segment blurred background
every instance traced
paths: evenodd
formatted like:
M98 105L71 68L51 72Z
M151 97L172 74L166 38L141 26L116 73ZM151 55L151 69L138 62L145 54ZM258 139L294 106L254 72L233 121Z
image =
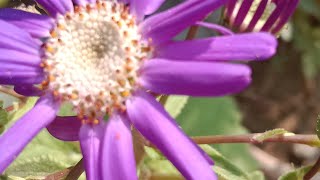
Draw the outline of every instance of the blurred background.
M320 111L320 0L301 0L298 8L285 30L280 36L277 55L268 61L249 63L253 70L253 82L249 88L234 96L217 98L182 98L178 101L184 101L184 106L176 107L177 114L176 119L188 135L194 136L211 135L226 135L264 132L271 129L282 128L297 134L315 134L317 117ZM263 171L267 179L273 180L290 170L305 165L314 163L320 154L319 149L306 146L280 143L265 143L260 145L231 144L213 145L217 150L245 171L253 171L259 169ZM35 145L44 145L36 151L45 156L47 152L45 146L59 143L63 148L67 147L67 158L69 163L60 164L58 168L67 167L81 158L75 145L68 146L61 142L57 142L46 134L36 140ZM8 172L20 178L25 175L22 168L27 163L23 161L13 165ZM9 107L19 100L1 92L0 98L4 103L4 108ZM14 1L0 0L0 7L18 5L20 1ZM164 10L181 2L177 0L168 0L159 11ZM204 37L215 34L208 30L200 29L197 36ZM222 12L217 12L207 19L212 22L221 22L218 18ZM23 156L32 159L34 155L34 150L33 153L24 153ZM182 33L178 38L185 38L186 33ZM320 176L313 178L320 180ZM48 157L52 155L49 151Z

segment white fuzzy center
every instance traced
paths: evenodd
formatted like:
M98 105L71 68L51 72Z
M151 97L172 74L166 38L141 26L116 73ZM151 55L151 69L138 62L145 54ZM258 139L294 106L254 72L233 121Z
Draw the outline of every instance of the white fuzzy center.
M106 2L89 5L85 8L81 8L77 7L73 13L58 17L57 26L51 33L52 37L48 39L45 48L46 55L45 68L49 78L43 84L49 84L45 87L53 92L56 97L64 101L71 101L81 118L93 120L103 117L107 113L111 113L115 110L125 110L125 101L134 89L138 76L137 72L143 60L150 54L148 45L142 40L135 22L134 18L128 13L128 9L123 5L114 2L106 1Z

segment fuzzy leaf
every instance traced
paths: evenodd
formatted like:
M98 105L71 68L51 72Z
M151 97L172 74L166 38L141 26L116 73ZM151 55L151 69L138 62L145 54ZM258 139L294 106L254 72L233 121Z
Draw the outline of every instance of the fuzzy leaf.
M312 166L304 166L306 167L302 167L288 173L278 178L278 180L303 180L303 176L310 170Z
M44 129L37 137L32 140L32 141L9 167L5 172L6 175L14 176L18 177L25 178L29 176L45 176L60 170L67 168L76 164L82 157L77 143L73 143L60 141L54 138Z
M58 115L59 116L76 116L76 114L73 110L73 105L70 103L65 102L65 103L62 104L59 110Z
M140 179L155 179L153 180L160 179L174 179L180 180L184 179L180 173L176 169L163 155L153 148L145 147L146 155L143 163L140 169ZM243 171L220 153L209 145L201 145L200 147L212 158L216 161L213 169L219 176L221 178L225 180L264 180L264 177L262 173L258 171L254 171L253 173L247 173Z

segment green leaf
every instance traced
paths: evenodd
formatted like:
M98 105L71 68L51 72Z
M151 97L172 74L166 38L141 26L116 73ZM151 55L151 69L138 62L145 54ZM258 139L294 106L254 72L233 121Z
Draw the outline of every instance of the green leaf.
M306 167L302 167L288 173L279 177L278 180L303 180L303 176L313 167L311 166L304 166Z
M62 104L59 110L58 115L59 116L76 116L76 112L73 111L73 105L70 103L66 102Z
M318 115L316 123L316 132L319 139L320 139L320 115Z
M140 179L152 179L156 180L157 179L161 180L168 179L184 179L180 173L163 155L153 148L145 147L146 155L143 163L140 168ZM251 173L247 173L243 171L220 153L209 145L201 145L200 147L212 158L215 160L215 164L213 170L218 174L221 179L228 180L264 180L264 177L262 173L258 171L255 171Z
M319 8L320 6L318 5L319 3L315 0L309 0L305 1L300 1L300 5L301 9L308 13L312 14L314 16L320 20L320 15Z
M182 110L187 103L189 97L187 96L169 96L165 104L165 108L170 115L175 118L176 117L182 112Z
M8 126L10 126L17 120L21 117L33 107L38 99L38 97L31 97L27 99L27 100L21 108L15 108L15 110L13 112L9 114L8 119L9 121Z
M0 107L0 134L1 134L3 133L5 129L5 125L7 124L9 120L8 119L8 114L6 110L4 109L3 108L3 104L1 101L0 104L1 102Z
M241 115L234 101L231 97L213 98L194 98L190 97L186 105L179 116L177 118L178 123L179 123L187 134L191 136L216 135L221 135L225 134L229 135L234 134L242 134L247 133L246 129L242 127L240 119L241 119ZM257 164L250 154L248 150L248 146L243 144L222 144L220 145L212 145L216 149L229 159L231 159L237 165L238 165L244 170L252 171L257 169Z
M79 145L77 143L73 143L60 141L54 138L44 129L36 138L34 138L31 142L18 157L9 167L5 172L6 175L14 176L24 178L30 176L45 176L74 165L80 160L82 156L79 149Z
M214 169L218 175L222 176L225 179L231 179L229 180L235 179L232 177L237 177L240 179L249 179L249 176L242 170L225 157L215 149L208 145L201 145L201 148L215 161L215 165Z
M265 180L265 176L264 176L263 172L259 171L255 171L249 174L249 179L252 180Z

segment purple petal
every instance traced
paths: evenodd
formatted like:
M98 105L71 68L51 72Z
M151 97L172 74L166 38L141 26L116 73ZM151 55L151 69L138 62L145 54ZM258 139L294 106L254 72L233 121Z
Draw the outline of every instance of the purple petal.
M96 0L73 0L73 1L76 5L85 6L87 4L96 3Z
M234 33L230 30L226 28L223 26L216 24L208 23L206 22L200 21L195 24L195 25L203 27L214 30L214 31L218 32L223 35L234 35Z
M32 85L23 85L19 84L14 87L14 91L24 96L39 96L44 92L42 91L38 88Z
M281 14L285 9L286 5L290 0L283 0L278 3L276 7L267 20L261 29L261 31L266 31L268 32L276 22L277 21Z
M71 0L34 0L38 3L51 15L51 16L56 17L58 13L59 14L63 15L67 12L72 12L73 10L73 4Z
M132 0L118 0L118 2L125 3L126 4L130 2Z
M187 137L159 103L150 95L144 92L137 92L134 97L133 97L127 101L127 110L129 117L133 124L139 131L144 136L149 140L170 160L186 179L207 179L214 180L216 177L210 165L194 143Z
M121 115L115 114L110 119L105 132L101 152L101 165L102 179L123 180L133 180L138 179L137 174L135 162L133 149L133 145L130 127L127 118Z
M27 113L21 118L9 129L0 137L0 173L2 173L7 167L19 154L30 141L38 134L40 130L46 126L55 118L58 107L57 103L53 99L52 97L46 97L41 98L34 107L34 108Z
M100 169L99 164L100 158L99 160L100 148L100 144L102 140L104 130L105 130L104 124L100 124L98 125L83 125L81 126L79 135L81 148L84 160L85 169L86 173L86 176L88 180L92 180L101 179L99 170Z
M286 10L283 11L276 26L273 28L272 33L278 33L281 29L287 22L294 12L299 2L299 0L291 0L291 1L287 3L287 7Z
M136 15L139 18L137 19L142 19L144 15L148 15L154 13L162 4L165 0L147 0L149 1L143 0L131 0L130 2L130 6L132 13Z
M7 68L11 68L13 67L17 69L26 70L28 71L37 69L41 69L40 66L40 64L42 61L39 54L35 55L30 53L22 52L19 50L14 50L8 49L5 47L1 48L0 46L0 61L3 68L3 69Z
M81 122L76 116L65 117L61 117L57 116L54 121L47 126L47 129L50 134L56 138L65 141L78 141L79 139L79 134L82 123Z
M141 77L140 82L142 86L156 93L165 94L190 95L191 96L220 96L238 92L247 87L251 80L251 69L245 65L228 63L212 62L202 62L172 61L161 59L153 59L147 62L146 62L141 72Z
M40 50L39 44L34 41L30 34L15 26L2 20L0 20L0 40L1 38L0 45L0 50L3 49L7 49L20 51L21 53L25 53L35 55L39 55L39 48ZM1 51L0 55L2 55Z
M253 0L246 0L242 2L240 8L233 24L235 25L233 26L239 27L241 25L247 14L250 9L251 6L253 2Z
M175 42L171 42L162 47L158 47L157 57L162 58L179 60L183 60L188 59L196 61L198 60L203 61L218 61L241 60L263 60L269 58L276 53L277 41L275 37L268 33L247 33L245 34L241 34L230 36L225 36L202 39L185 41Z
M259 20L262 16L265 10L265 9L267 6L269 0L261 0L261 1L254 15L247 28L246 31L252 31L256 25Z
M196 22L204 19L207 14L216 9L222 5L227 1L225 0L188 0L183 3L168 10L153 16L144 21L141 27L145 38L151 38L154 45L157 45L166 42L170 40L179 33Z
M0 70L0 84L12 85L27 84L37 84L41 83L44 79L44 75L42 71L23 71L12 68L13 69L10 69Z
M19 52L19 51L12 50L0 49L0 61L1 65L0 72L0 84L16 85L17 84L38 84L42 82L44 78L44 74L43 70L40 66L38 61L40 61L40 58L34 55Z
M51 34L49 32L53 25L53 19L47 16L43 15L36 14L28 12L10 8L4 8L0 9L0 19L2 19L13 24L18 27L23 29L32 35L33 37L38 38L47 37Z
M237 0L228 0L227 9L227 14L226 12L227 16L227 17L231 18L232 15L237 2Z

